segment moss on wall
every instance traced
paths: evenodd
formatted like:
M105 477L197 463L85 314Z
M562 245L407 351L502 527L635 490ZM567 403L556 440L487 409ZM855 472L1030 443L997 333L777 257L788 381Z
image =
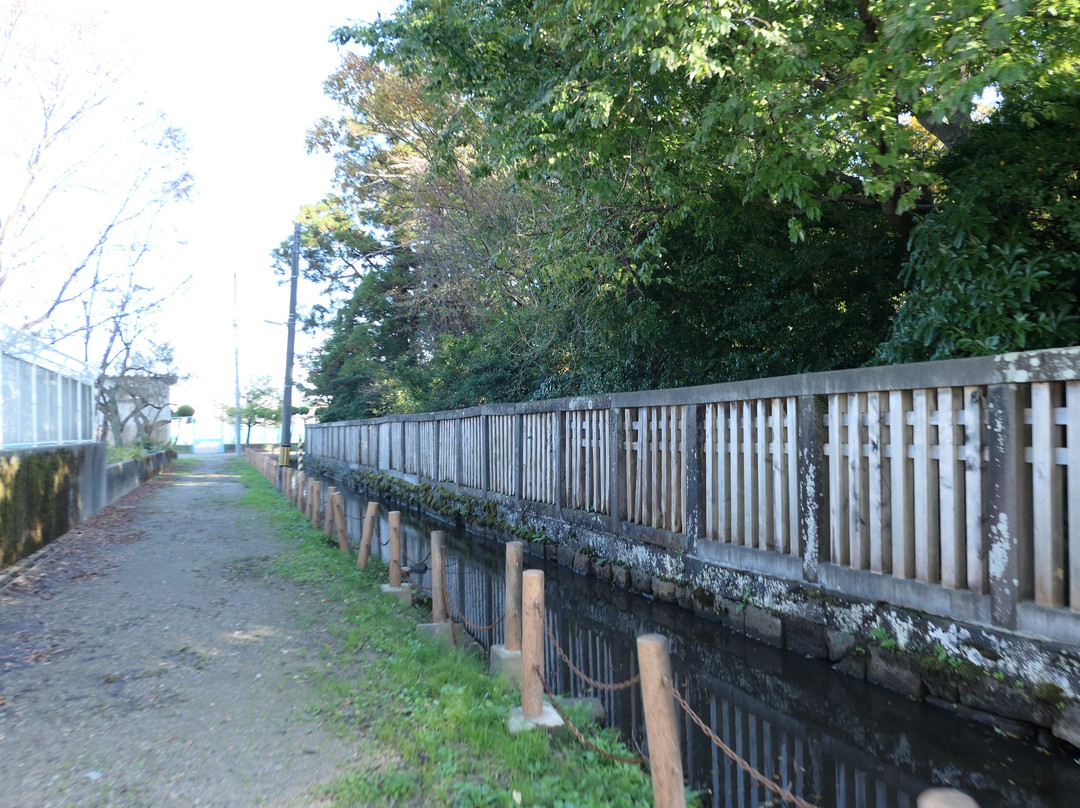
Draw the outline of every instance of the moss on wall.
M76 494L81 464L78 455L69 449L60 449L6 453L0 456L0 570L44 547L47 543L69 530L72 525L72 503Z

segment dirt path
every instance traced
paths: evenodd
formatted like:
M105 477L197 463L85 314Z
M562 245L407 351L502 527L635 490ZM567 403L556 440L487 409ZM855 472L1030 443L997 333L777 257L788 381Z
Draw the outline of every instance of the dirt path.
M64 539L59 549L0 590L0 807L35 808L47 806L321 806L315 789L358 755L355 743L331 736L308 713L315 673L327 663L319 658L328 638L312 617L322 605L318 593L304 592L270 574L270 561L283 544L271 535L264 515L237 505L244 492L232 458L218 455L192 458L125 498Z

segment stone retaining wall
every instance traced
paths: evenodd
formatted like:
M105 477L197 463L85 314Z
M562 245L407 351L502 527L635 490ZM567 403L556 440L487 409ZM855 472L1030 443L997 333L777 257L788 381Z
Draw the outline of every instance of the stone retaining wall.
M573 524L500 501L496 506L429 485L417 485L393 476L350 470L345 464L307 460L309 470L324 473L357 492L392 499L445 521L457 521L478 534L504 541L515 536L526 540L526 551L623 588L678 605L770 645L810 657L828 659L838 671L935 705L968 720L990 724L1003 732L1048 747L1065 742L1080 748L1080 650L1075 645L1040 639L972 619L946 618L913 608L852 596L822 583L810 584L723 565L695 553L694 545L669 549L639 543L597 528Z

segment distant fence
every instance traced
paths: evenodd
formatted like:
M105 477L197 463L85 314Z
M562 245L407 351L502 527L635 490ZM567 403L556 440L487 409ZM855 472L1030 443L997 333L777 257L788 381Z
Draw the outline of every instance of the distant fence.
M1080 485L1080 347L991 357L819 373L699 387L481 407L464 410L308 426L307 453L314 458L442 485L647 544L690 554L708 563L823 585L849 594L1070 640L1080 632Z
M85 365L41 343L28 334L0 325L0 448L21 448L91 441L94 437L95 396L93 376Z

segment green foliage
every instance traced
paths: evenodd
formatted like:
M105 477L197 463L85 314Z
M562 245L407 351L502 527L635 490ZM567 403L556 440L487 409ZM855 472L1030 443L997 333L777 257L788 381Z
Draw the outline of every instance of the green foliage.
M793 208L792 231L797 238L803 227L798 211L815 221L828 201L855 195L878 201L904 231L938 176L932 167L934 151L966 136L977 96L992 86L1009 95L1075 68L1080 2L998 3L988 0L936 0L915 6L850 1L824 5L806 0L765 6L751 0L731 0L629 5L611 0L524 3L489 0L414 0L389 19L337 34L372 45L377 55L428 77L435 88L464 94L486 110L486 149L532 175L554 176L603 204L624 194L629 182L642 207L660 206L660 216L679 218L707 203L713 187L731 185L744 200L765 198ZM603 167L616 162L617 176L604 176Z
M364 758L373 762L360 770L344 770L323 790L326 797L341 806L442 805L512 805L651 806L651 785L643 769L609 761L581 748L571 735L553 736L540 732L509 734L506 717L521 698L501 680L491 678L478 658L464 651L446 649L416 635L419 614L380 594L386 568L373 558L366 570L357 570L354 560L326 544L322 535L253 469L236 461L248 490L245 503L271 512L277 531L291 542L276 565L277 572L303 586L317 588L337 609L331 628L334 638L328 671L319 683L318 714L346 737L361 735L377 748ZM611 733L594 730L599 746L625 756L630 753Z
M130 460L140 460L157 451L157 447L129 446L127 447L110 447L107 449L106 456L107 463L112 464L123 462Z
M308 148L332 154L337 166L333 193L301 214L308 277L325 282L328 297L306 317L308 327L329 329L325 348L309 358L311 386L324 421L497 402L707 383L889 362L1034 348L1080 341L1074 284L1080 215L1076 202L1076 77L1080 2L934 1L908 6L867 2L760 4L742 0L627 5L608 1L411 0L391 18L337 33L370 46L372 57L348 55L325 87L341 113L315 123Z
M887 342L881 348L880 357L887 362L926 360L962 355L984 355L1080 343L1080 305L1077 298L1080 251L1080 87L1057 88L1052 105L1025 98L1009 102L940 163L949 191L937 209L922 220L913 234L908 269L912 284Z
M72 489L77 487L78 471L82 464L77 454L68 448L50 450L12 453L0 458L0 570L5 568L36 551L68 530L71 526L69 503L72 499Z
M194 408L189 405L179 405L173 413L173 418L185 418L193 416L195 412Z
M928 654L924 655L922 659L922 667L929 672L951 677L961 682L970 683L977 681L987 673L984 667L971 662L965 658L952 655L939 643L935 643Z
M226 406L222 408L222 418L227 422L235 421L238 412L241 424L247 427L245 443L250 443L251 430L255 425L268 426L280 424L283 406L281 393L272 383L268 375L249 381L247 387L241 391L241 406L238 411L235 406Z
M892 637L884 626L879 625L870 630L869 635L872 639L876 640L881 648L887 650L895 650L900 647L896 639Z
M1048 682L1041 682L1031 689L1031 696L1038 701L1055 706L1060 707L1065 698L1065 693L1062 687L1056 683Z

